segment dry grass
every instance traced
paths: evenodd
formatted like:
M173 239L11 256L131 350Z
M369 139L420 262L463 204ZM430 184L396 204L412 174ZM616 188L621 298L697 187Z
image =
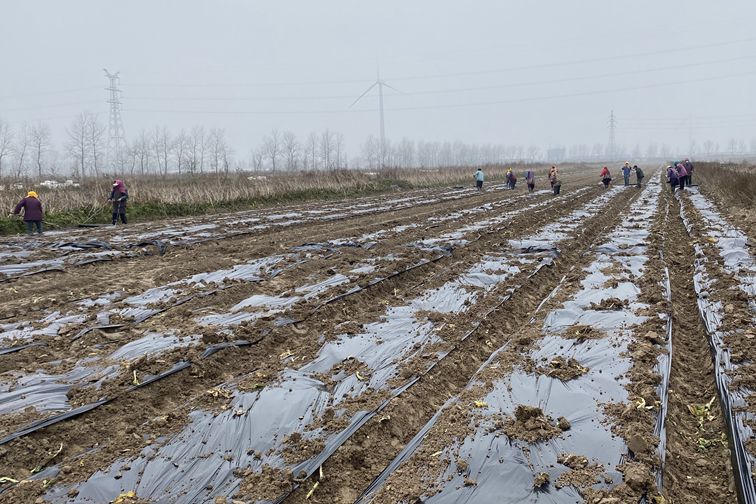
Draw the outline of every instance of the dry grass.
M709 193L716 199L722 202L725 206L746 209L756 209L756 166L747 164L695 163L693 178L693 183L698 184L703 193Z
M133 220L147 220L177 216L203 214L291 202L356 196L403 189L448 186L472 186L474 168L468 167L433 169L385 169L377 171L341 170L330 171L241 173L192 175L144 176L124 179L130 195L129 214ZM109 218L107 200L111 187L111 178L103 178L82 181L81 187L61 187L54 189L40 188L34 180L24 180L24 189L0 191L0 208L10 211L28 190L36 190L45 206L46 220L51 227L63 227L85 222L107 222ZM503 180L508 165L483 166L487 180ZM0 216L0 234L20 231L20 223ZM544 175L549 167L543 165L510 165L520 177L527 168ZM3 181L6 188L10 186L9 181Z

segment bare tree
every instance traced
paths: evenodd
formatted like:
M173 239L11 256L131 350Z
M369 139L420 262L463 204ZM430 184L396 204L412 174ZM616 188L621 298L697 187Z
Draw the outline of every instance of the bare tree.
M271 163L272 170L276 172L276 163L282 152L281 137L278 130L274 129L269 136L264 139L263 150Z
M34 159L34 164L37 170L37 175L41 180L43 172L43 159L50 147L50 128L46 124L39 123L30 128L30 137L32 152Z
M86 128L88 144L91 154L92 172L95 176L99 176L100 160L104 157L105 143L105 127L93 114L89 114L89 118L86 122L87 130Z
M298 164L300 145L294 133L290 131L285 131L282 138L284 156L286 161L286 166L287 170L295 170L298 168Z
M151 140L151 145L158 167L158 171L164 175L167 175L168 171L168 165L171 149L171 141L169 132L165 126L162 129L156 126L153 132Z
M309 158L309 168L313 170L317 169L316 162L317 153L318 149L318 140L317 136L315 132L311 132L308 137L307 142L307 158Z
M151 143L148 133L143 128L137 137L134 141L131 148L133 157L135 158L135 165L138 165L140 174L143 175L150 171Z
M216 128L215 128L210 131L209 137L210 161L211 169L217 174L219 174L221 169L227 172L228 168L229 154L225 138L225 130Z
M380 146L374 135L369 135L362 147L362 153L369 167L372 168L378 167L380 160Z
M260 149L254 149L251 153L251 160L252 168L256 171L260 171L264 168L265 153Z
M3 174L3 160L11 153L14 136L13 131L9 124L0 120L0 179Z
M74 120L67 130L67 134L69 138L67 145L68 152L75 162L74 169L74 174L84 178L87 174L87 170L89 154L88 145L88 134L87 136L89 117L87 113L80 113Z
M188 167L191 173L195 173L198 169L201 174L204 170L204 163L207 144L206 132L203 126L193 127L189 141L188 154Z
M14 157L14 169L13 176L19 178L24 174L28 157L30 140L29 127L24 123L17 131L12 149Z
M190 147L190 140L185 130L182 129L174 141L173 146L173 151L177 168L179 174L181 174L185 163L188 151Z
M344 142L344 136L341 132L334 133L334 140L333 140L335 155L335 164L336 168L342 168L346 164L342 157L346 157Z

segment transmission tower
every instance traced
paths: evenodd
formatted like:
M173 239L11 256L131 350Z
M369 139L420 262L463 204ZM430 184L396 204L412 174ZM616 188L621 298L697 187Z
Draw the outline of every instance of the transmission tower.
M109 81L109 87L105 89L109 92L109 98L107 102L110 106L109 111L107 157L110 168L119 171L123 169L125 162L126 145L125 134L121 113L120 89L118 88L119 78L119 71L112 75L107 69L103 69Z
M614 161L616 158L616 140L615 136L616 122L615 116L612 109L610 114L609 123L609 135L608 152L608 156L610 161Z

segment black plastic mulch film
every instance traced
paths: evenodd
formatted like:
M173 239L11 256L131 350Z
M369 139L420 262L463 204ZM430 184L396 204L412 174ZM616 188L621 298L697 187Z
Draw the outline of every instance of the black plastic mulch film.
M696 255L695 262L694 285L696 292L698 309L706 329L714 362L715 381L730 443L732 463L739 500L740 504L756 504L756 492L752 471L752 459L745 444L752 438L752 432L747 423L748 414L735 406L744 403L743 392L729 386L733 378L727 374L734 371L737 366L730 361L730 349L725 345L725 334L720 330L722 313L716 302L709 299L708 288L710 281L706 268L709 260L703 248L698 244L694 244ZM680 217L688 233L692 238L694 226L687 215L681 196L677 192L677 196L680 206Z
M534 498L531 470L518 453L508 442L487 434L485 427L480 427L470 443L470 458L467 462L472 477L480 476L488 482L476 493L460 493L454 489L465 488L458 475L444 474L442 480L443 490L430 499L434 502L446 503L463 502L487 502L500 501L505 495L510 499ZM586 424L583 420L592 417L589 410L582 411L579 396L567 392L569 388L552 391L551 387L543 388L523 374L512 379L512 387L516 390L530 391L531 397L526 393L520 397L528 402L540 404L555 400L555 396L565 395L560 411L573 412L567 418L572 420L573 426L580 430L591 429L590 423ZM458 395L448 400L440 409L356 500L355 504L367 504L386 481L405 461L409 459L444 411L457 402ZM606 435L593 438L589 436L576 443L568 438L557 442L550 441L543 444L545 451L533 449L530 453L534 460L544 457L548 459L571 445L584 449L575 453L602 452L601 445L612 436ZM662 439L659 448L663 454L665 446L664 418L666 414L667 390L669 379L670 353L659 359L657 370L662 377L659 392L662 404L656 423L655 433ZM582 354L580 362L593 362L592 366L603 366L603 378L611 381L612 367L609 363L617 349L609 345L602 345ZM540 497L538 502L570 503L580 499L579 494L568 489L558 495L535 491ZM663 285L668 301L670 293L667 270ZM666 314L666 334L671 337L671 318ZM657 470L657 484L661 490L663 468ZM498 401L496 393L491 393L484 400L492 403ZM625 235L625 245L635 247L631 236ZM499 391L506 397L509 387L503 384ZM562 347L560 342L550 344L552 351ZM621 452L625 451L624 442L614 448ZM667 350L671 353L671 338L666 341ZM486 367L501 348L477 372ZM593 443L600 446L584 451ZM600 317L594 321L598 326L602 323ZM578 407L570 406L569 401L575 401ZM484 473L483 467L495 468ZM611 247L599 247L609 251ZM645 495L639 501L646 502ZM539 459L539 465L546 461ZM469 488L476 492L476 486ZM547 298L554 296L552 291ZM546 348L544 355L550 352Z

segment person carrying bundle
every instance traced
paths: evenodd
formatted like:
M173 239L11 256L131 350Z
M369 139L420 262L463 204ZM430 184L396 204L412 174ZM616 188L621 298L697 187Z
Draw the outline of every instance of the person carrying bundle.
M129 197L128 192L123 181L119 179L116 179L113 184L113 188L107 201L112 202L112 225L116 225L119 217L123 224L127 224L126 213L127 202Z

